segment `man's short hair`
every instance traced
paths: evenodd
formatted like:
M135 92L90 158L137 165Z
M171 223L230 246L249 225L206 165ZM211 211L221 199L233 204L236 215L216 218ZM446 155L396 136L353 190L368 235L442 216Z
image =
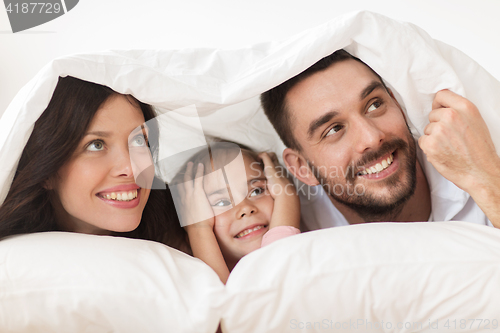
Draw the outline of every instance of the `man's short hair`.
M362 61L358 58L353 56L343 49L341 49L323 58L304 71L273 88L261 94L261 103L267 117L286 146L297 151L301 151L301 147L292 132L291 117L287 109L286 100L286 96L290 89L300 82L313 74L326 69L336 63L350 59L358 61L366 66L377 76L387 90L386 85L377 73Z

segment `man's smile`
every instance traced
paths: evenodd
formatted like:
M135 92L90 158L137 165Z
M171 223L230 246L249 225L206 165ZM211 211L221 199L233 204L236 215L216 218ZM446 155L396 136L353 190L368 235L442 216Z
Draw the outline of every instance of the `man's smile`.
M398 168L399 164L399 161L398 157L397 150L390 153L386 154L380 158L373 162L367 165L360 168L362 170L357 173L357 177L368 179L381 179L393 174Z

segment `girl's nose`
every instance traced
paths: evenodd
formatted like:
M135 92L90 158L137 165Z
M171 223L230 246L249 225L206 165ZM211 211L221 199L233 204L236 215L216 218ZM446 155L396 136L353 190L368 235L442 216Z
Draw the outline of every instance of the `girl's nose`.
M238 218L240 219L244 217L248 217L254 214L258 211L256 206L250 201L247 199L244 200L244 201L240 203L240 207L241 206L238 211Z

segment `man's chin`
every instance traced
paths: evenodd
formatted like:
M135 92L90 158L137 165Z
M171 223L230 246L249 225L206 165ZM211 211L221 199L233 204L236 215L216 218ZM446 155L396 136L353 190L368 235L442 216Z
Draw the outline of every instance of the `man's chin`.
M342 193L334 190L339 185L333 186L334 191L327 191L332 199L338 203L350 209L361 217L365 222L374 221L388 221L395 220L403 208L405 203L414 195L416 186L416 167L415 170L408 169L400 172L403 176L398 173L392 175L387 179L375 181L371 180L366 180L357 178L354 183L346 186L347 190Z

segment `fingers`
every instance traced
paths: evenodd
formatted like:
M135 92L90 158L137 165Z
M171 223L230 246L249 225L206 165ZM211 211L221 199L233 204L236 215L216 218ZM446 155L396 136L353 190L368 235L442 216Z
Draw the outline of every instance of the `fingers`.
M439 121L439 117L444 114L453 116L453 113L459 113L475 117L481 116L480 115L479 111L475 105L467 99L455 93L448 90L440 90L436 95L433 101L432 106L433 110L429 116L431 116L432 112L436 110L449 110L436 112L435 116L438 120L433 121Z
M192 191L192 178L193 162L189 161L187 164L186 169L184 175L184 181L183 185L185 194L187 195L191 195Z
M184 176L184 185L183 194L191 195L194 189L198 190L203 189L203 185L204 165L203 163L199 163L196 169L196 172L193 180L193 166L194 168L193 162L189 161L187 164Z
M268 178L275 176L276 172L277 172L275 163L273 161L271 157L268 153L264 152L258 155L262 160L264 164L264 171L266 178L270 179Z
M199 190L203 189L203 181L204 169L204 165L203 163L199 163L197 167L197 169L194 182L194 186L196 190Z
M270 153L269 154L269 155L274 163L276 167L277 166L280 165L277 155L273 152L272 152Z
M445 89L437 92L432 104L432 109L445 108L451 108L461 103L465 100L465 98L447 89Z

